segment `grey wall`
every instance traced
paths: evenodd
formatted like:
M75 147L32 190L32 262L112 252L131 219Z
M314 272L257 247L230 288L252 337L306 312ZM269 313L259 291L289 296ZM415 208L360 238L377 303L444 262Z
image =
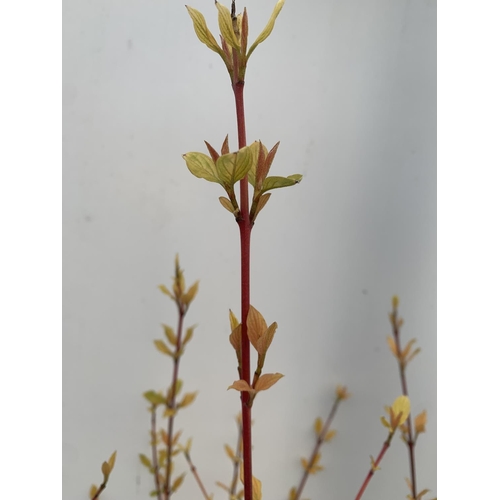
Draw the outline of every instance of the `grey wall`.
M354 396L342 406L335 421L338 437L323 449L324 472L310 479L304 496L314 499L353 499L369 467L369 456L377 454L386 436L378 418L400 392L397 366L386 345L391 295L400 294L404 339L416 338L423 351L407 370L414 411L429 410L428 434L420 436L416 452L419 488L436 488L436 2L431 0L337 0L309 2L288 0L270 37L251 57L246 79L247 139L260 139L269 147L282 141L273 167L274 175L305 174L301 185L275 192L257 221L252 237L252 303L279 328L265 364L267 371L286 374L272 390L257 397L254 415L254 473L263 482L264 499L285 499L301 475L299 456L309 455L313 442L312 424L316 416L327 416L336 384L346 384ZM200 293L188 315L187 323L199 325L180 367L186 390L200 390L196 403L182 412L177 421L185 437L194 436L192 456L207 487L219 500L227 497L213 482L230 480L231 466L223 451L223 443L234 445L238 394L225 388L237 378L234 352L228 342L228 308L238 311L238 229L232 217L218 203L222 188L190 176L180 155L189 151L203 151L205 139L218 147L229 132L232 149L236 149L235 113L229 78L219 57L198 42L183 1L75 0L64 3L63 155L64 159L64 316L63 484L65 500L85 499L91 483L100 481L100 464L117 448L117 464L103 499L145 499L152 488L151 477L138 461L138 452L148 453L148 415L142 391L165 388L170 378L169 359L155 351L152 341L162 335L160 323L176 324L174 305L156 289L160 282L170 286L175 254L179 253L188 283L200 278ZM364 498L394 500L406 497L407 453L402 441L396 438ZM273 0L248 1L251 40L260 32L273 8ZM209 26L217 32L216 11L211 1L190 0L190 5L204 12ZM183 499L201 498L190 474L177 497ZM187 469L180 458L176 472Z

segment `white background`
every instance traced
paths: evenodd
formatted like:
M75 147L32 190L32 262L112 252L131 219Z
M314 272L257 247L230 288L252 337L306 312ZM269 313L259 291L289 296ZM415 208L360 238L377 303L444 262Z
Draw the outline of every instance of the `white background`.
M264 499L284 499L301 476L299 457L311 453L314 417L327 415L337 384L346 384L354 396L341 407L334 424L339 435L323 449L324 472L309 479L304 497L353 499L369 468L369 456L377 454L386 436L378 418L400 392L397 366L386 345L391 295L400 294L404 339L417 338L422 351L407 371L414 414L428 409L428 432L420 437L416 452L419 490L428 486L436 494L436 6L434 1L343 1L289 2L283 7L272 36L252 54L246 76L247 140L261 139L269 148L280 139L281 145L271 172L276 175L305 174L301 185L274 192L252 233L252 302L269 322L278 321L279 328L266 361L266 371L286 374L273 389L258 396L254 408L254 473L263 483ZM117 448L117 464L102 500L147 498L153 481L136 456L148 452L148 415L142 391L165 388L171 376L170 361L155 350L152 341L162 336L160 322L176 325L174 305L156 289L159 282L170 286L175 254L179 253L188 283L201 279L200 291L186 322L200 325L180 364L186 390L200 390L197 400L175 420L185 437L194 436L192 456L208 489L221 499L227 497L213 482L228 482L232 471L222 447L236 438L233 420L239 405L238 393L225 390L236 377L235 355L228 341L228 308L239 311L238 229L231 216L218 203L222 188L190 176L180 155L203 149L204 138L219 148L226 133L236 149L234 101L223 62L197 40L183 2L117 1L69 2L64 6L63 97L64 224L63 499L87 498L89 484L101 481L100 464ZM405 446L396 439L363 498L401 499L407 494L408 461ZM248 2L251 41L258 35L272 10L273 1ZM217 32L216 10L210 0L189 3L203 12L212 31ZM187 477L178 498L200 498L192 476ZM176 472L186 469L180 458Z

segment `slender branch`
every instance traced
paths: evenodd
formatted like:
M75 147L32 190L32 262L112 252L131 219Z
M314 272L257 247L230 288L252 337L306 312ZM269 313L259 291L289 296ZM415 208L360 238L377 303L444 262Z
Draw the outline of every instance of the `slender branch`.
M389 447L393 434L390 434L389 438L384 443L382 448L377 458L373 464L364 481L358 493L355 498L355 500L360 500L369 483L375 472L375 471Z
M238 419L238 435L236 451L236 458L234 461L233 475L230 489L229 494L230 494L229 498L232 499L236 494L237 487L238 481L241 458L242 436L242 425Z
M206 500L210 500L210 498L197 472L197 470L193 463L192 464L191 458L189 452L185 451L184 450L184 455L187 461L191 471L194 477L202 492L203 496Z
M408 391L405 370L406 366L402 358L401 353L400 333L399 329L397 313L397 308L394 308L392 321L393 331L398 357L398 364L401 384L403 395L408 396ZM408 448L410 468L412 491L412 495L415 500L417 497L416 472L415 454L414 450L415 446L415 441L413 435L413 430L411 414L410 414L407 421L408 437L406 441Z
M248 337L246 321L250 305L250 242L251 224L249 215L248 179L246 175L240 182L240 214L237 221L240 229L241 261L241 313L242 331L241 346L242 368L241 372L242 378L250 385L250 345ZM251 427L251 409L248 392L241 392L242 421L243 433L243 458L244 480L244 500L252 500L252 450ZM237 51L233 50L234 61L233 80L233 89L235 97L239 149L246 147L246 136L243 92L244 88L244 82L239 80L238 73L239 65Z
M342 398L337 396L333 404L327 419L325 423L321 432L317 438L316 443L310 457L308 464L308 468L304 470L303 475L296 492L295 496L295 500L299 500L309 476L309 469L313 466L315 458L321 446L324 442L329 429L336 413L339 405Z
M173 371L171 389L171 398L167 402L167 407L174 410L176 406L176 389L179 369L182 334L183 320L186 313L186 307L179 301L177 302L179 315L177 331L177 342L173 360ZM171 493L171 479L172 449L174 425L175 414L169 417L168 422L168 438L166 468L166 479L164 489L166 500L169 500Z
M152 461L154 472L155 487L157 494L157 500L162 500L163 497L160 488L159 471L156 438L157 440L156 421L156 414L157 408L155 404L151 409L151 434L152 442L151 440L152 450Z

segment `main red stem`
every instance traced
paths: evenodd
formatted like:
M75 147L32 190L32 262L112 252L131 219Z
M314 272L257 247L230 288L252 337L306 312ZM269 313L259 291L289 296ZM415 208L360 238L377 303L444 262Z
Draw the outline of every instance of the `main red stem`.
M379 464L390 445L390 441L388 439L384 444L373 466L367 475L357 495L356 496L355 500L360 500L370 481L375 472L374 470Z
M240 182L240 214L237 220L240 232L241 258L241 315L242 321L241 355L242 363L241 376L250 386L251 382L250 375L250 345L248 337L246 321L250 305L250 239L251 227L249 212L248 179L246 175ZM243 460L244 484L244 500L252 500L252 450L251 427L251 408L249 404L249 392L241 392L242 418ZM239 150L246 146L246 138L243 91L244 87L244 81L235 81L233 84L236 106Z

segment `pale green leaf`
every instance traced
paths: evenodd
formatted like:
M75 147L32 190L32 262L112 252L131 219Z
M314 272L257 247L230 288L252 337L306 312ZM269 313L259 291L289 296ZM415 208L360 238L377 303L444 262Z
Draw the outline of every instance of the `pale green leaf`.
M296 175L286 177L270 176L265 179L263 184L262 193L274 189L292 186L300 182L302 176Z
M218 17L219 27L221 34L225 40L228 45L237 50L240 46L238 39L235 34L233 28L233 24L231 16L229 9L220 3L216 1L216 6L218 10Z
M192 19L195 32L200 41L205 44L209 48L214 51L220 55L224 58L224 55L222 50L216 41L214 37L208 28L204 17L202 13L192 7L186 6L186 7L191 18Z
M274 27L275 21L281 10L286 0L278 0L277 4L276 4L269 20L263 31L260 34L250 48L248 52L247 59L248 59L257 46L265 40L271 33Z
M188 168L193 175L199 178L202 178L211 182L220 183L214 163L212 159L208 156L202 153L194 152L189 152L191 153L184 154L183 157L186 162Z

